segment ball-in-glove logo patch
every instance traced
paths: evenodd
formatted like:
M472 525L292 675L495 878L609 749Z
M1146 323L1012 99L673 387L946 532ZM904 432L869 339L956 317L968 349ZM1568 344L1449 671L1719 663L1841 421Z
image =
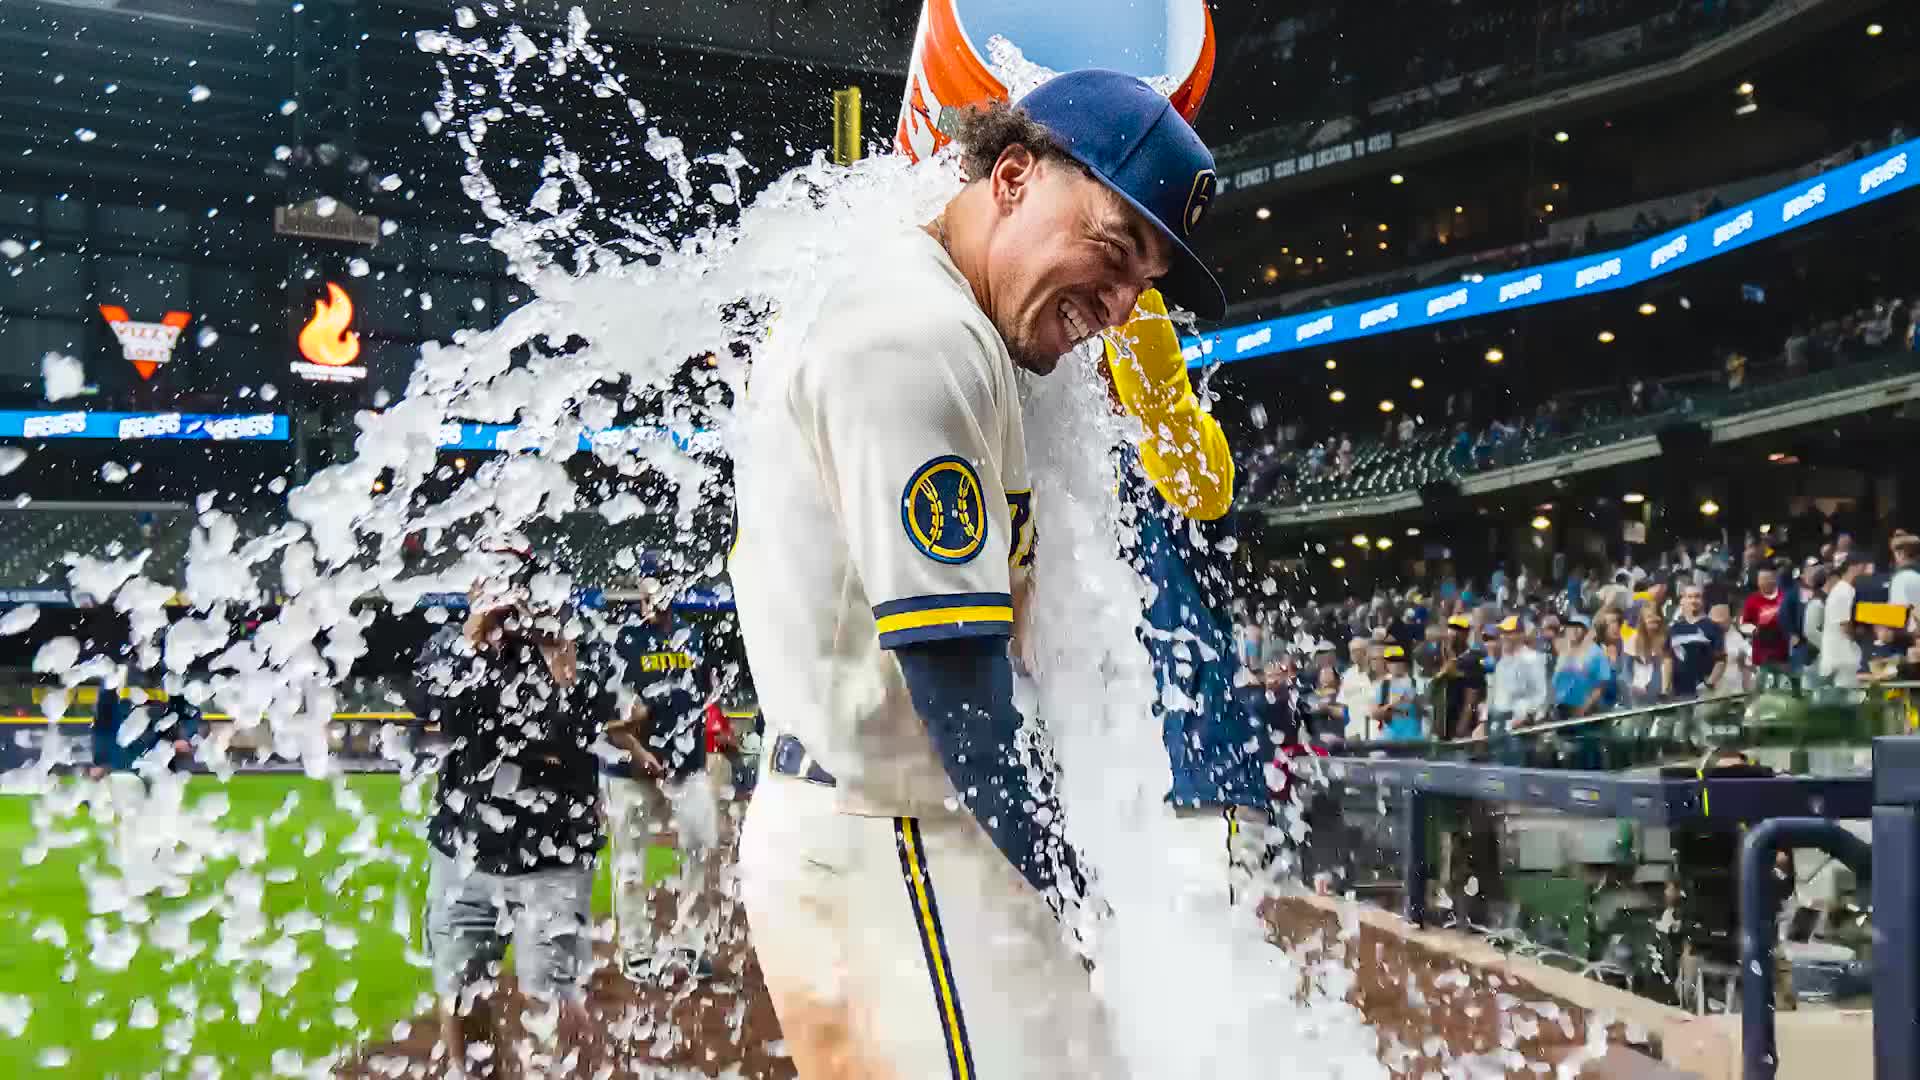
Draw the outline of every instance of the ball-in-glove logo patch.
M1217 177L1212 169L1198 171L1194 178L1183 216L1184 231L1189 237L1203 218L1215 195L1217 187Z
M971 463L958 456L942 456L929 461L916 470L907 484L902 499L902 522L909 539L923 554L937 561L952 564L966 563L978 554L987 538L988 522L978 477Z

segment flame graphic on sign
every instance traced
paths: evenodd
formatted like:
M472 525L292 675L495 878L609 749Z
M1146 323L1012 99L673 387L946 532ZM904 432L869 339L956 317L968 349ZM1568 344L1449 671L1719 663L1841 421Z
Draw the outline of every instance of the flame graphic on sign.
M343 288L332 282L326 282L328 299L315 299L313 316L301 331L297 342L300 353L309 361L326 366L339 367L351 364L360 354L360 334L347 329L353 317L354 309L350 298Z

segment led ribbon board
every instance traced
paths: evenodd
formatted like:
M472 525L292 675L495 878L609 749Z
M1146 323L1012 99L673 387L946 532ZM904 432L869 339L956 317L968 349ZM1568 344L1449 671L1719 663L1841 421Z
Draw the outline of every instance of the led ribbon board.
M1224 329L1182 341L1189 367L1249 359L1502 312L1630 287L1906 190L1917 182L1910 158L1920 152L1918 139L1788 186L1697 222L1622 248L1467 281Z
M0 410L0 438L48 439L67 438L124 441L164 439L263 441L286 441L289 437L289 418L274 414L243 415L25 410Z
M535 429L522 429L516 425L449 422L440 426L438 446L447 450L507 451L536 449L552 437L552 432ZM717 433L705 430L687 432L657 428L610 428L578 436L578 451L591 451L596 444L625 445L668 438L676 449L686 452L720 449Z

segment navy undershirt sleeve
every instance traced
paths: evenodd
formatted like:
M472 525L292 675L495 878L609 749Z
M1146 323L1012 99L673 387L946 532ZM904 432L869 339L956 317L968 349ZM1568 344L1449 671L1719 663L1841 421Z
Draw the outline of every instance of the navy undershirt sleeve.
M1022 720L1013 703L1012 672L1004 637L991 636L922 642L895 649L916 707L926 723L934 747L961 798L1008 861L1052 903L1057 893L1069 891L1076 898L1085 896L1085 882L1073 851L1061 835L1062 821L1058 798L1051 790L1036 791L1015 737Z

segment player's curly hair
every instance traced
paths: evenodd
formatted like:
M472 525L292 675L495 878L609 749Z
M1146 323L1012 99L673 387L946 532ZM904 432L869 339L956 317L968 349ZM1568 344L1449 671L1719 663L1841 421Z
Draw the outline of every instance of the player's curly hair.
M1004 152L1013 145L1022 145L1039 160L1073 160L1048 129L1019 108L1005 101L996 100L989 103L961 110L950 134L961 151L963 174L969 181L986 177Z

